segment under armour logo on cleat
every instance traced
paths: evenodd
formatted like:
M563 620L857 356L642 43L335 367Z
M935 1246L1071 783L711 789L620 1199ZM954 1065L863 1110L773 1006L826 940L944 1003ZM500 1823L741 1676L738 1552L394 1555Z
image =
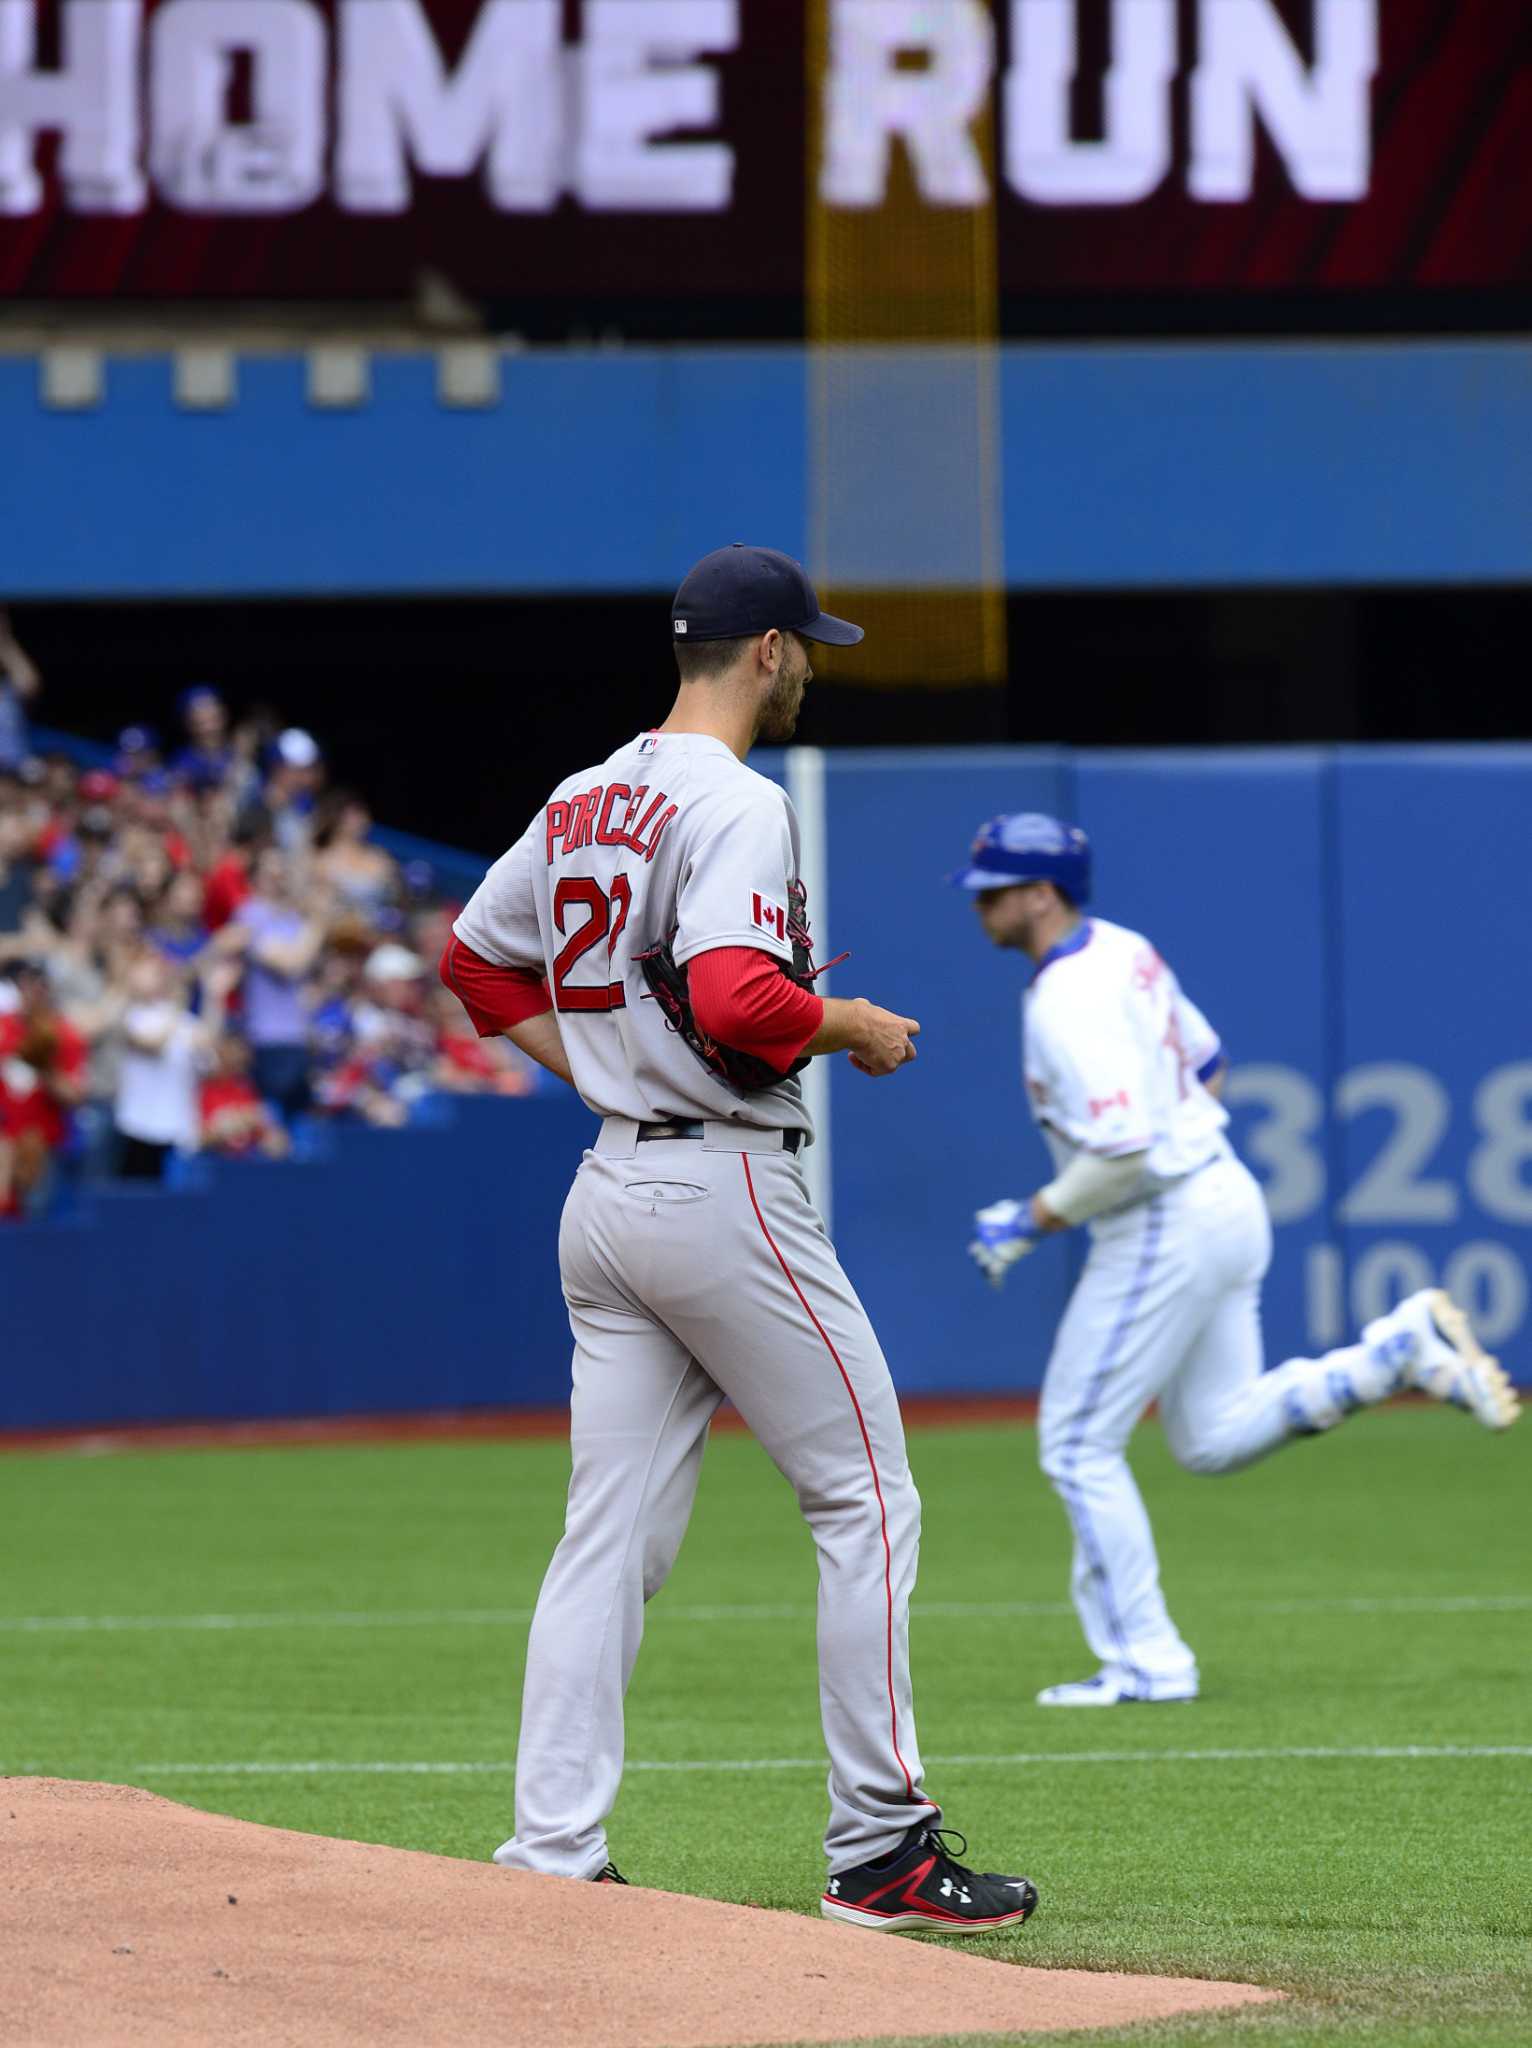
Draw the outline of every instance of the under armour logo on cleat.
M972 1903L971 1895L966 1889L959 1885L955 1885L950 1878L944 1878L939 1889L942 1897L951 1897L955 1895L964 1903Z
M841 1887L839 1878L834 1878L829 1881L828 1889L829 1895L839 1896Z

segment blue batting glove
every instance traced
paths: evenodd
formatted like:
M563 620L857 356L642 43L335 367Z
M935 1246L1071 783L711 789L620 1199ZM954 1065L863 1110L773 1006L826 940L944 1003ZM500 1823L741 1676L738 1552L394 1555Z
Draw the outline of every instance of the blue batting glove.
M1030 1203L1006 1199L979 1210L975 1216L976 1237L968 1247L970 1255L996 1288L1000 1287L1011 1265L1034 1249L1040 1234L1032 1216Z

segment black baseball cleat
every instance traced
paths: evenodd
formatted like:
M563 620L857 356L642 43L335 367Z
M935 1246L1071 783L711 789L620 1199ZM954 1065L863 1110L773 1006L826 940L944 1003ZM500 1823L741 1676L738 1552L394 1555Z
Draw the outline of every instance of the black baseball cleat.
M614 1863L609 1861L601 1871L597 1873L593 1881L599 1883L612 1883L626 1886L628 1882L617 1869Z
M821 1915L866 1928L882 1930L923 1929L960 1935L981 1933L1021 1923L1035 1911L1039 1895L1030 1880L972 1871L955 1860L946 1845L953 1842L961 1854L968 1851L963 1835L920 1823L909 1831L902 1846L890 1856L832 1875L821 1898Z

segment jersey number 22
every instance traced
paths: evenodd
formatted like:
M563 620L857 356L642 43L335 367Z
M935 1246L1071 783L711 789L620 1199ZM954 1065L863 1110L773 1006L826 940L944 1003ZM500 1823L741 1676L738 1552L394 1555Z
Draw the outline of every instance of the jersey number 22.
M561 1012L605 1012L625 1008L625 992L621 980L571 986L569 978L579 961L605 939L608 971L631 906L631 889L627 878L620 874L613 878L609 896L593 878L567 878L559 881L553 899L553 920L561 936L567 933L567 915L572 906L586 914L553 963L552 988L556 1009Z

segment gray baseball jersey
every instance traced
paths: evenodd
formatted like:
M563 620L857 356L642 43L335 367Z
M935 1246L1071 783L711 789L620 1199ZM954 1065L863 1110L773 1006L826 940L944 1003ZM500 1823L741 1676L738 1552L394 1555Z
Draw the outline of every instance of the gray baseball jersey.
M577 1089L605 1122L576 1176L562 1216L559 1262L574 1341L571 1482L565 1531L545 1578L530 1635L518 1749L515 1834L495 1854L499 1864L574 1877L595 1877L607 1862L606 1822L622 1778L625 1691L640 1647L645 1603L664 1585L688 1522L711 1417L728 1396L794 1489L820 1557L819 1642L822 1719L831 1766L826 1854L834 1870L892 1851L914 1821L937 1816L924 1793L909 1681L907 1629L921 1521L896 1397L879 1343L811 1201L795 1150L810 1121L794 1081L744 1095L714 1077L650 1003L633 955L672 933L679 963L719 947L752 946L790 962L786 904L798 863L797 821L783 794L708 735L649 733L559 787L524 837L495 865L455 926L464 943L489 961L546 975ZM646 1137L640 1126L680 1119L700 1125L701 1139Z
M765 1128L809 1130L812 1122L795 1079L743 1099L704 1067L649 998L635 955L671 934L678 965L717 947L752 946L791 963L786 891L798 872L798 824L790 802L778 787L742 763L725 743L707 735L648 733L625 745L599 766L565 779L519 841L494 865L454 926L463 943L494 963L546 973L578 1093L597 1114L650 1121L672 1118L743 1119Z

